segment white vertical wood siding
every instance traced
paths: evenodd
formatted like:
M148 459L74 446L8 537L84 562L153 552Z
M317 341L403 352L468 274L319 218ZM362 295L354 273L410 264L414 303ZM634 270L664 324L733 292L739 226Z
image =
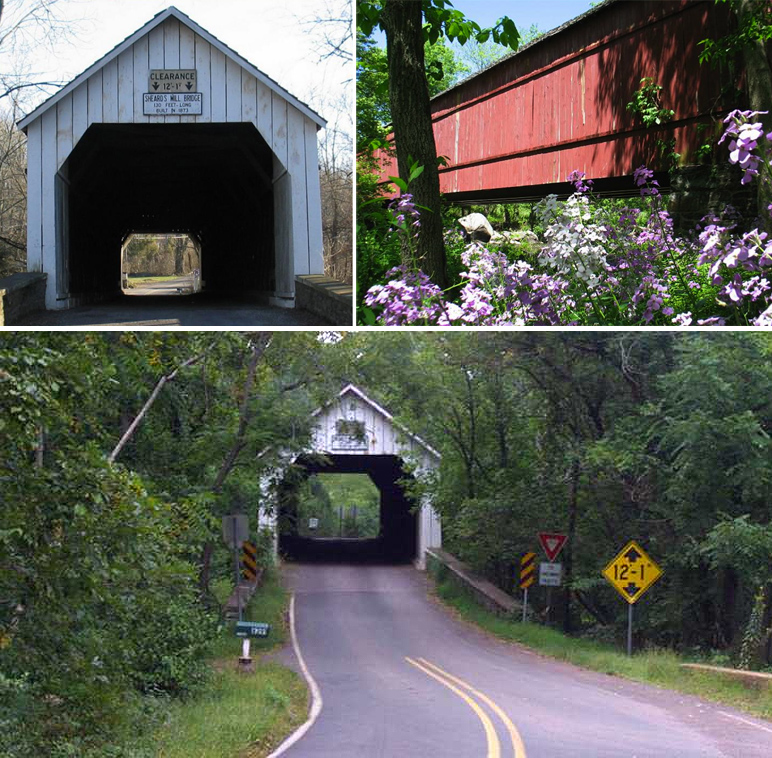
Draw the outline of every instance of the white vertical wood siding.
M96 71L28 125L29 226L28 231L29 269L49 271L49 296L53 292L51 280L56 270L55 176L92 123L179 123L252 122L275 154L274 180L286 173L281 192L276 193L276 203L290 201L292 207L275 212L284 216L277 225L288 238L281 243L277 232L277 250L286 242L289 259L277 267L277 291L294 291L294 275L322 272L321 210L316 139L317 125L297 108L172 15ZM143 114L143 94L148 91L149 69L196 68L198 89L202 94L202 115L148 117ZM55 307L55 301L49 297L48 307Z
M373 455L391 455L409 459L418 463L421 468L428 470L435 468L440 460L415 438L397 427L392 420L378 409L357 395L349 392L344 394L339 400L322 410L316 420L316 426L313 436L313 449L319 452L347 452L335 448L333 437L337 434L336 425L339 420L343 419L363 422L367 441L367 449L351 451L352 454Z
M334 453L369 456L374 455L393 455L417 464L419 473L432 471L438 467L440 460L439 455L417 438L397 426L389 415L354 388L346 387L337 401L324 408L317 414L312 441L313 453ZM417 524L417 549L416 564L418 568L425 569L425 550L431 547L442 547L442 531L439 517L432 507L431 499L427 497L421 500ZM366 449L346 450L336 448L333 438L337 433L336 424L341 419L359 421L365 425Z
M318 162L316 140L316 124L244 69L175 18L170 18L141 38L116 58L110 61L56 104L56 141L57 171L90 125L96 123L177 123L242 122L253 123L271 148L285 169L289 168L294 181L301 185L311 200L319 197ZM198 91L203 93L201 116L144 116L142 96L147 92L150 69L192 68L197 70ZM307 214L303 212L305 225L309 228Z

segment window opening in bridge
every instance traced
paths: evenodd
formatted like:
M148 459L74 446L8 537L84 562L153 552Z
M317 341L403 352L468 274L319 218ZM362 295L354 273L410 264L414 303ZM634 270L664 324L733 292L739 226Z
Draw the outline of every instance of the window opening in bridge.
M380 492L367 474L316 474L309 477L300 488L298 508L298 536L326 539L336 539L340 538L361 540L378 538L380 531Z
M121 259L121 289L124 294L138 296L174 296L194 294L202 290L201 267L201 250L198 241L193 237L184 233L134 233L129 236L122 246Z

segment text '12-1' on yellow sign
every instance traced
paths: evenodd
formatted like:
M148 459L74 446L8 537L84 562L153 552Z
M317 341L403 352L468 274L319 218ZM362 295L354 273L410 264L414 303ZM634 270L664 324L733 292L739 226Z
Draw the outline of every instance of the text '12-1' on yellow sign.
M629 604L635 603L643 594L663 573L660 568L635 541L630 541L606 567L602 572L604 576Z

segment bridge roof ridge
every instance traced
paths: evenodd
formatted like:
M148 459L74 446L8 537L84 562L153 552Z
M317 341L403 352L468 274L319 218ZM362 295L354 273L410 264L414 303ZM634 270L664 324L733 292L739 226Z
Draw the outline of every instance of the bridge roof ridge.
M333 404L349 394L353 394L371 407L409 438L416 442L425 450L437 459L441 459L442 454L424 440L418 435L412 432L394 418L391 413L361 390L352 383L348 383L335 397L312 412L311 417L317 417L329 409Z
M326 120L246 59L194 21L186 14L173 5L155 15L145 24L123 40L99 59L35 108L17 123L18 128L26 132L28 125L35 120L122 53L155 28L171 17L175 18L222 53L228 58L246 70L271 90L295 107L308 118L317 124L318 129L326 127Z
M505 55L481 69L460 80L451 86L433 96L430 100L436 100L457 88L468 83L477 77L506 62L539 44L562 32L575 24L615 3L621 0L601 0L603 1L575 17L552 29L545 31L542 35L523 46Z

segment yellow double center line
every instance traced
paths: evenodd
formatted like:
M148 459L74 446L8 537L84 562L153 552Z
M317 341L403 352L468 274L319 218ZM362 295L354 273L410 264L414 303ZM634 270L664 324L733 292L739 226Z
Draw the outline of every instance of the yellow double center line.
M499 718L506 728L511 740L514 758L526 758L525 746L515 726L502 709L486 695L462 680L454 676L423 658L414 659L406 657L406 661L442 684L464 700L472 709L482 722L486 735L488 746L487 758L500 758L501 754L500 743L491 719L477 702L466 693L469 692L489 707Z

